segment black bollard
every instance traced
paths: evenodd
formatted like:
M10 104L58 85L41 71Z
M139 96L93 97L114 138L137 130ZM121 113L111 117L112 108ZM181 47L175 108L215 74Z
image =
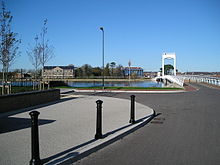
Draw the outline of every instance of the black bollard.
M130 98L131 96L131 108L130 119L129 123L135 124L133 123L135 123L135 95L131 95Z
M31 116L31 159L29 164L32 165L40 165L42 164L40 159L39 150L39 142L38 125L38 117L40 113L37 111L33 111L28 114Z
M101 139L102 137L102 105L103 101L102 100L98 100L96 101L97 105L97 117L96 126L96 130L95 139Z

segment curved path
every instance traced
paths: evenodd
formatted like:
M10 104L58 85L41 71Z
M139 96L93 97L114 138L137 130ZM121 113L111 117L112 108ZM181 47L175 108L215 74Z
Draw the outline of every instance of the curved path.
M75 163L76 164L85 165L89 165L93 164L98 165L145 165L143 164L157 165L220 165L220 90L208 88L200 85L197 85L201 90L191 92L171 94L135 94L138 102L154 109L159 115L148 124L133 133L118 141L102 149ZM100 95L122 98L126 98L131 94L121 93L112 93L108 94L106 93Z
M136 118L138 122L134 124L129 124L130 114L130 101L131 100L98 96L81 96L75 97L70 95L69 97L61 99L60 101L16 111L9 113L0 114L0 144L1 148L0 153L0 165L8 165L12 164L21 165L28 164L31 157L31 145L30 141L31 137L30 121L29 110L36 110L40 112L39 119L39 132L40 156L44 164L52 164L50 165L72 162L79 157L86 155L113 142L118 139L123 137L133 130L139 127L146 122L151 119L154 113L153 109L139 103L136 104ZM103 138L98 140L94 139L96 128L96 101L100 99L103 101L102 108L103 106L102 115L102 130Z

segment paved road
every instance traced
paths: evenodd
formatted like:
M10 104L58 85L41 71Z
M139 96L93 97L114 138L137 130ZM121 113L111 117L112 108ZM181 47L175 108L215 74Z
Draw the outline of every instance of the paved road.
M156 117L153 121L133 133L118 141L73 164L88 165L96 164L94 165L143 165L147 164L152 165L219 165L220 163L220 90L213 89L202 86L198 86L201 90L192 92L175 94L136 94L137 101L150 107L156 110L160 115ZM131 94L111 93L113 94L102 94L104 95L108 95L113 97L126 98Z

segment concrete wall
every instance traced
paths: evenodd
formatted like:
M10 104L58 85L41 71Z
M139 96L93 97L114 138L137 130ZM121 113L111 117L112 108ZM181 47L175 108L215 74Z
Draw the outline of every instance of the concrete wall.
M28 92L13 94L0 96L0 113L7 112L28 107L33 106L58 100L60 99L60 90L58 89L50 89L52 90L38 91Z

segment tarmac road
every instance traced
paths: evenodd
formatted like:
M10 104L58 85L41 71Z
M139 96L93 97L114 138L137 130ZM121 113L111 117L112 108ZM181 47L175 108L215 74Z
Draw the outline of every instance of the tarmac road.
M73 164L88 165L143 165L147 164L152 165L219 165L220 163L220 90L208 88L203 86L197 85L201 90L186 93L168 94L135 94L137 102L148 106L154 109L159 114L156 118L146 125L133 133L114 143ZM104 93L100 95L122 98L127 98L132 94L120 93Z

